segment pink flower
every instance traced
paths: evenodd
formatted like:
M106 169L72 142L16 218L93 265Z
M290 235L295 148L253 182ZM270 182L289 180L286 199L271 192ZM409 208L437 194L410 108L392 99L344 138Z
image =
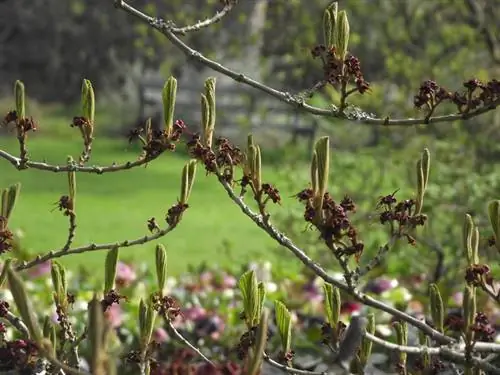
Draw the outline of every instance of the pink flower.
M341 304L341 314L346 314L350 315L361 311L362 306L360 303L348 301Z
M43 276L51 272L51 263L50 261L46 261L42 263L30 269L29 269L28 273L31 277L36 278Z
M122 310L119 304L113 304L106 310L105 315L106 319L108 320L113 328L117 328L118 327L122 324L123 318L122 314Z
M169 336L166 330L162 328L158 328L154 330L153 335L153 340L157 342L158 343L162 343L168 340Z
M115 281L117 286L120 287L126 287L130 285L131 283L137 279L137 276L135 270L130 266L120 261L117 263L116 272L116 276Z
M203 271L199 276L200 283L205 286L208 286L211 282L213 279L213 274L209 271Z
M205 309L199 306L193 306L193 307L185 309L182 312L185 319L186 320L196 321L205 317L206 317L207 313Z
M233 276L225 274L223 278L223 288L227 288L228 289L233 288L236 286L237 282L236 278Z

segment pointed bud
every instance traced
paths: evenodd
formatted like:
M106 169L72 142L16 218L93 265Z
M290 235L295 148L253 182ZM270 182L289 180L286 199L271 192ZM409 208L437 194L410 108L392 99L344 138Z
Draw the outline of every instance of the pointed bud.
M11 215L17 201L18 197L20 193L21 183L16 183L7 188L3 190L2 198L1 215L6 218L9 219Z
M24 83L19 80L16 80L14 90L15 97L16 103L16 108L17 118L22 119L26 117L25 106L25 88Z
M207 97L203 94L201 94L201 117L203 136L202 142L208 147L210 147L208 143L209 139L211 145L210 127L210 109Z
M471 215L467 214L466 213L463 229L463 240L465 251L466 256L469 264L472 264L473 256L472 241L472 237L474 228L474 224Z
M406 322L401 322L399 321L394 323L394 327L396 331L396 343L401 346L407 346L408 340L408 326ZM406 364L407 354L403 352L402 351L399 355L400 360L399 363L404 366Z
M207 101L209 112L209 122L207 127L206 144L209 147L211 147L213 135L214 130L216 121L216 100L215 95L216 77L209 77L205 82L205 94Z
M257 280L256 275L254 270L249 270L243 274L240 278L238 282L238 288L240 289L242 296L244 309L245 321L249 329L253 328L253 323L254 319L257 315L259 310L259 306L261 298L261 294L259 291L259 285Z
M329 174L329 137L321 137L316 143L315 150L317 160L318 172L318 190L317 194L315 198L315 204L314 208L316 209L317 218L322 220L323 210L322 210L324 195L327 190Z
M55 301L64 309L66 308L67 296L66 284L65 275L65 270L63 266L56 261L52 261L51 268L51 275L54 292Z
M350 29L347 15L346 11L339 11L338 14L335 36L335 45L338 57L342 60L345 60L348 48L349 37Z
M69 170L68 175L69 195L71 199L73 206L73 211L75 210L76 192L76 175L75 171L70 171ZM71 166L72 165L74 164L74 161L72 157L68 156L67 160L67 164Z
M255 147L254 168L254 178L255 190L260 191L262 187L262 171L261 152L260 148L257 144Z
M431 317L432 315L433 322L437 330L442 333L444 332L444 306L440 292L438 286L435 284L431 284L429 287Z
M157 283L160 294L161 292L162 294L165 287L167 272L167 255L165 247L161 244L156 245L155 254L156 265Z
M169 136L172 132L175 106L177 90L177 80L172 76L167 79L167 80L162 91L162 97L164 113L164 122L167 133Z
M93 374L104 374L103 357L103 342L102 342L104 334L104 316L100 302L94 293L94 298L90 301L88 308L88 336L91 352L90 359L91 357L90 369Z
M495 244L497 248L498 251L500 251L500 200L495 200L488 203L488 212L490 223L494 233L495 240Z
M257 308L255 313L253 317L253 326L255 326L259 324L263 309L265 300L266 293L265 286L263 282L259 282L258 284L257 291Z
M425 148L422 154L422 166L424 182L424 190L427 188L428 184L429 177L430 171L430 151L426 148Z
M3 287L4 284L7 278L7 272L9 268L10 270L10 265L13 259L9 258L5 260L0 276L0 288Z
M150 341L153 332L156 315L156 311L154 309L150 300L146 303L141 299L139 307L139 314L140 334L141 348L144 350L148 345Z
M463 303L463 314L465 322L465 327L464 331L467 332L469 328L474 322L475 317L476 313L476 289L472 286L466 285L464 290Z
M367 362L371 355L372 349L372 341L363 336L362 344L360 351L360 360L362 368L366 367ZM367 321L366 332L373 335L375 332L375 318L374 314L369 314L367 317Z
M318 173L317 154L314 150L313 154L310 171L311 177L311 186L313 193L313 197L314 195L315 197L318 192Z
M333 24L331 16L331 14L327 8L324 12L323 17L323 30L324 44L326 48L327 48L332 45Z
M324 20L323 18L324 25L325 41L325 45L327 49L334 44L335 40L336 26L338 14L338 2L334 2L327 7L325 12L329 14L328 16L324 15ZM330 26L326 25L326 19L330 20ZM330 31L329 35L327 35L326 29L329 29ZM326 38L328 38L329 43L326 43Z
M418 160L416 166L417 166L416 170L417 174L417 193L415 210L415 214L420 214L423 206L424 192L425 191L424 172L422 166L422 160Z
M95 96L93 87L91 81L85 78L82 85L82 109L83 115L93 126L95 119Z
M35 311L28 298L28 295L25 288L24 283L19 275L8 265L7 275L11 292L16 305L22 320L28 329L31 339L37 343L41 343L43 335L36 317L33 313Z
M479 262L479 241L480 237L478 228L476 227L475 227L472 233L471 242L472 256L471 260L473 265L474 264L478 264Z
M104 295L113 289L114 289L115 280L116 276L116 268L118 260L119 252L119 247L117 246L108 251L106 256L105 265L105 276Z

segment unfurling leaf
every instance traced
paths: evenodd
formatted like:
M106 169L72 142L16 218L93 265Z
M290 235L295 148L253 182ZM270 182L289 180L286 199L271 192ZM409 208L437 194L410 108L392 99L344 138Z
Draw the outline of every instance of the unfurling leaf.
M329 14L330 24L331 24L330 29L329 44L326 45L326 49L332 46L335 42L336 25L337 21L338 13L338 3L339 2L335 1L326 8L326 10Z
M15 97L16 103L16 110L18 119L23 119L26 117L25 104L25 87L23 82L19 80L16 80L14 90Z
M161 243L156 246L155 257L156 265L157 283L160 294L161 292L162 294L165 287L167 272L167 255L165 247Z
M444 332L444 306L443 301L438 287L436 284L432 284L429 286L430 302L430 307L432 319L435 326L438 331L442 333Z
M474 224L471 215L467 214L466 213L463 229L463 240L465 251L466 256L469 264L472 264L473 259L472 238L473 233L474 229Z
M279 334L281 339L283 352L286 353L290 352L291 348L291 315L289 311L283 303L279 301L275 301L275 308L276 322Z
M116 268L118 260L119 251L119 247L117 246L108 251L106 256L105 265L105 281L104 294L110 292L114 287L116 275Z
M498 251L500 251L500 200L494 200L488 203L488 214L491 226L494 233L495 240L495 244Z
M256 334L256 342L253 348L253 357L249 361L249 370L248 375L256 375L260 373L267 340L267 339L269 312L267 308L263 310L262 315L258 317L259 323Z
M183 168L182 172L181 181L181 186L180 203L183 204L187 203L189 190L189 175L188 164L186 164Z
M348 48L349 37L350 29L347 15L346 11L339 11L336 25L335 40L335 46L338 56L342 61L345 60Z
M20 183L16 183L7 188L3 190L2 197L1 215L8 220L10 217L17 201L20 191L21 185Z
M238 282L238 286L242 294L244 309L245 321L249 329L254 327L253 324L259 312L261 296L259 290L259 285L257 280L256 275L254 270L249 270L243 274L240 278Z
M188 166L188 196L187 194L188 199L189 199L194 183L196 175L196 172L197 160L193 159L189 161Z
M7 274L11 293L22 320L25 324L32 340L39 344L41 343L43 337L41 329L36 318L33 313L35 310L28 299L28 295L25 288L24 283L17 273L8 265Z
M367 362L371 355L372 347L372 341L363 336L360 352L360 363L363 368L366 366ZM373 335L375 332L375 318L374 314L369 314L367 317L367 321L366 332Z
M325 297L325 309L327 317L328 322L332 329L336 329L339 321L340 316L341 304L340 294L339 289L328 283L324 283L323 286Z
M177 90L177 80L172 76L167 79L167 80L162 91L162 96L164 115L164 122L166 131L169 136L172 132L175 106Z

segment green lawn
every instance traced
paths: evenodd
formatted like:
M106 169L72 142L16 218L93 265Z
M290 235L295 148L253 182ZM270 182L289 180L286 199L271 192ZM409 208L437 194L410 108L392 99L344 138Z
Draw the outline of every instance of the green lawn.
M167 210L179 197L181 169L187 160L185 155L165 154L145 168L141 167L123 172L100 175L77 173L77 234L73 246L138 238L147 234L146 220L154 216L161 224ZM160 240L167 248L169 253L169 269L171 274L179 274L190 264L198 264L203 261L225 265L240 265L252 259L280 261L285 250L277 250L273 241L261 232L230 200L213 176L205 176L203 169L199 168L190 202L191 207L186 213L180 226L172 233ZM57 210L51 212L60 196L67 193L67 175L34 170L17 171L6 160L0 160L0 186L5 187L19 181L22 185L21 194L10 223L11 230L20 229L25 233L23 244L33 255L59 249L65 243L67 232L67 217ZM81 150L81 141L76 134L70 139L57 137L53 139L36 134L30 138L28 145L31 159L58 164L64 164L67 154L77 158ZM108 165L115 161L119 163L135 159L138 154L138 148L128 149L125 141L96 138L91 164ZM104 252L94 252L65 258L61 261L71 268L82 265L102 273ZM121 255L122 259L153 264L155 242L146 245L123 249ZM1 148L17 155L18 147L15 137L1 136L0 141ZM283 192L283 196L289 196L293 192Z

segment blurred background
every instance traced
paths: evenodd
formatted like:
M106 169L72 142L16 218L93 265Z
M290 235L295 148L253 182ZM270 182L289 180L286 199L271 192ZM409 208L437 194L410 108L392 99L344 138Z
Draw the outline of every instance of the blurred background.
M32 159L64 164L67 154L77 158L83 147L79 132L69 126L72 117L80 114L79 99L82 78L93 81L97 99L96 134L91 165L134 160L140 152L140 145L127 143L126 133L149 118L161 116L161 109L155 103L165 79L172 75L178 79L179 105L175 115L196 128L201 88L206 77L217 75L218 131L241 145L251 130L262 145L266 180L277 185L283 195L282 207L272 207L273 220L310 253L335 270L335 263L303 220L302 206L290 196L307 187L311 136L301 137L298 128L314 128L313 136L330 135L332 144L331 191L336 200L349 193L359 205L355 219L367 247L365 260L388 240L387 231L377 220L377 198L399 189L396 198L409 199L415 191L415 163L424 147L429 147L432 156L431 179L423 211L429 215L428 225L418 235L416 248L402 243L391 251L379 271L403 276L408 269L452 286L462 263L461 231L464 214L470 212L481 229L481 255L490 260L496 255L486 242L491 233L485 216L487 200L499 198L500 110L469 121L410 127L377 127L314 117L277 104L274 99L218 75L186 57L160 34L122 11L115 9L111 0L47 0L42 2L8 0L0 2L0 110L6 112L14 107L12 92L16 78L26 83L28 114L39 122L39 131L30 135L28 147ZM473 77L485 81L500 76L500 0L419 0L395 1L345 0L339 6L347 11L351 30L348 50L360 59L365 78L371 85L371 93L351 97L351 103L379 117L422 117L412 104L421 82L431 78L451 91L463 90L463 82ZM293 94L312 87L322 76L321 62L312 58L310 49L322 41L322 15L328 0L241 0L221 22L181 37L188 45L234 70ZM160 220L179 195L181 168L188 158L182 147L174 154L166 154L145 168L99 176L78 174L77 232L75 244L132 239L146 234L146 220L153 216ZM300 266L238 212L213 178L199 171L189 210L179 228L162 241L169 250L170 270L180 273L191 264L213 262L233 267L255 259L266 259L292 271ZM17 172L5 161L0 164L0 187L21 181L23 188L11 226L16 229L24 257L62 247L67 231L67 218L53 208L61 195L67 194L66 176L32 171ZM211 16L223 6L217 0L133 0L130 5L183 26ZM152 263L154 245L123 250L123 257ZM89 254L64 260L71 267L91 267L101 263L103 254ZM325 108L339 100L334 89L324 89L312 97L309 103ZM0 147L15 154L19 153L14 132L4 128L0 136Z

